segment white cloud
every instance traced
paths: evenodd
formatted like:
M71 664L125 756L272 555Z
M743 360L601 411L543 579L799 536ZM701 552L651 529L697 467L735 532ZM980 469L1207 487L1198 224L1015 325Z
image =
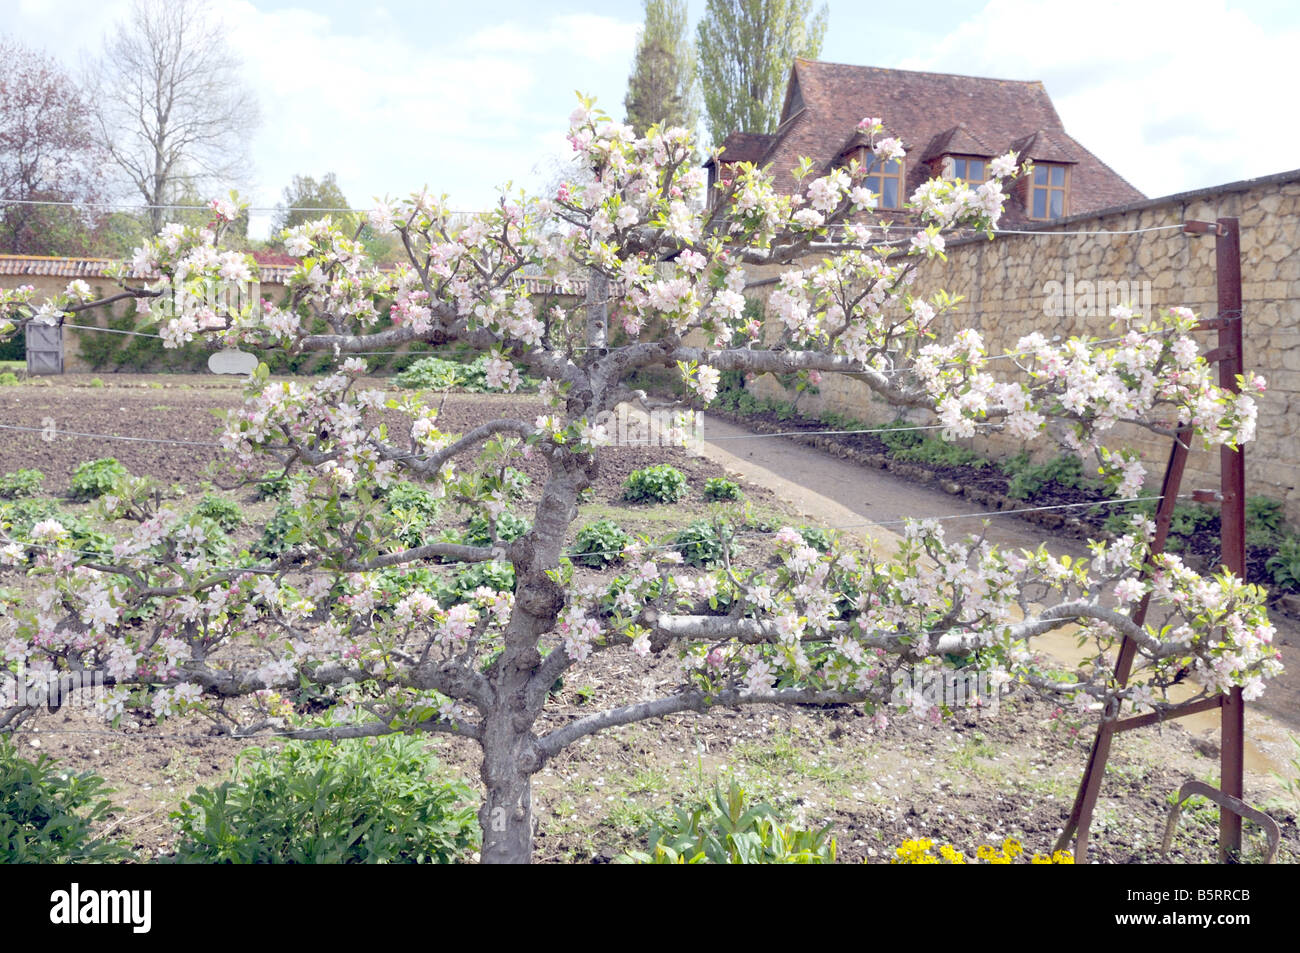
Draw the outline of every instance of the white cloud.
M1067 17L1059 4L1022 0L994 0L921 54L900 63L901 67L1007 78L1043 80L1068 132L1151 197L1300 167L1300 128L1290 122L1282 102L1294 84L1292 63L1300 38L1297 27L1267 29L1221 0L1189 0L1177 3L1135 3L1122 0L1094 0Z
M353 205L367 205L375 196L404 194L427 186L462 207L481 207L492 201L497 188L511 180L517 185L540 179L529 171L561 144L574 89L597 95L611 114L618 111L640 21L600 13L549 14L543 4L527 21L523 14L485 28L489 12L458 11L455 17L378 5L333 16L326 7L292 6L263 9L256 0L211 0L214 15L227 27L230 45L243 61L243 76L259 100L261 121L244 132L253 164L251 181L238 184L257 207L274 205L294 174L335 174ZM24 0L9 27L27 44L47 48L73 66L79 50L95 54L113 23L126 15L130 0ZM254 216L254 231L269 225L268 213Z

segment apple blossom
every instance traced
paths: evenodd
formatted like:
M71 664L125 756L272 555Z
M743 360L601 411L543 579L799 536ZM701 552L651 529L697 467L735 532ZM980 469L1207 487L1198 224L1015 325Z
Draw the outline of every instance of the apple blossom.
M943 251L946 231L993 233L1016 157L990 162L991 180L977 187L940 179L917 188L908 203L926 226L910 244L870 246L885 230L851 171L802 169L799 195L781 195L768 171L740 162L703 209L704 184L686 131L654 128L641 138L585 101L571 118L569 136L581 174L541 201L505 194L495 208L465 217L423 191L385 204L379 216L411 252L406 266L380 270L329 217L288 230L284 247L305 260L291 273L286 303L245 302L169 317L159 331L169 348L194 340L333 355L336 372L312 381L275 381L260 367L220 438L238 480L272 467L286 475L297 528L279 557L240 559L200 520L180 515L140 483L115 486L107 513L113 537L100 553L75 550L65 527L49 519L2 543L4 572L26 574L36 594L1 617L5 657L105 673L111 687L100 714L116 722L201 710L235 736L270 726L301 739L353 737L417 730L461 735L482 745L484 860L526 861L531 849L531 778L570 744L611 726L723 705L862 703L877 720L894 707L894 674L976 656L993 676L1087 708L1114 702L1158 707L1186 669L1207 693L1238 685L1253 697L1280 666L1261 591L1226 573L1198 575L1173 555L1153 553L1148 523L1070 564L1041 550L1009 553L978 539L948 539L937 522L911 523L891 560L840 542L823 554L786 527L759 569L688 570L679 551L634 541L614 579L581 577L564 555L565 537L609 437L599 422L634 395L626 381L642 369L675 368L699 403L715 399L722 372L851 374L888 402L934 415L949 438L997 428L1028 441L1055 431L1076 452L1097 455L1126 491L1141 485L1141 461L1103 444L1121 421L1164 432L1190 425L1207 445L1233 445L1254 435L1254 401L1218 387L1196 345L1191 312L1120 315L1122 341L1021 339L1015 350L996 356L974 330L935 337L954 299L914 288L917 262ZM539 380L544 412L447 433L428 394L357 390L364 366L355 353L447 341L487 355L488 386L515 389L524 373ZM119 281L138 300L256 272L252 260L225 246L227 208L209 228L169 226L139 249ZM630 662L676 654L682 681L667 695L550 724L540 719L557 678L601 652L626 652ZM410 481L439 520L458 508L487 527L479 542L456 542L414 525L385 495ZM1063 679L1031 651L1036 636L1078 623L1095 664ZM521 535L508 539L511 461L536 460L547 471ZM573 309L531 297L521 276L550 277L559 289L585 273L595 294ZM1120 637L1132 638L1148 673L1141 687L1116 685L1102 659ZM65 298L38 303L22 289L0 293L0 319L59 321ZM745 316L745 291L757 268L779 269L768 328ZM901 159L903 147L872 117L859 128L879 160ZM1136 624L1128 607L1148 590L1170 627ZM622 283L616 318L629 340L611 336L599 288ZM326 722L277 693L290 684L333 712ZM0 731L23 724L32 708L0 707ZM217 700L253 698L248 720ZM920 717L939 715L922 697L903 700ZM465 565L485 574L457 589ZM380 418L388 410L411 422L397 428Z

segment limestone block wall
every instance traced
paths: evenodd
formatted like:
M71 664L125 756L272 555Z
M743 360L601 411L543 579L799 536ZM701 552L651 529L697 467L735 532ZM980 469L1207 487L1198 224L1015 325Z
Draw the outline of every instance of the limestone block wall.
M1019 337L1036 330L1050 337L1086 334L1095 338L1112 337L1110 305L1131 300L1143 308L1186 306L1209 318L1216 312L1215 238L1185 234L1178 227L1135 234L1053 234L1076 232L1116 232L1180 225L1186 220L1240 219L1246 369L1264 375L1270 387L1259 399L1260 416L1257 440L1246 448L1248 495L1267 495L1285 501L1290 520L1300 524L1300 172L1296 171L1143 202L1099 214L1072 218L1027 235L1002 235L993 240L975 239L949 244L946 261L925 262L918 270L916 292L943 288L963 298L945 330L971 326L981 331L990 355L1013 349ZM799 407L814 411L834 410L871 423L893 420L898 413L857 382L826 374L817 394L802 394ZM1120 428L1109 443L1137 448L1157 480L1169 453L1169 441L1135 427ZM1183 484L1186 489L1219 486L1219 452L1195 448ZM1009 437L993 435L972 439L972 449L994 456L1010 455L1026 447ZM758 394L794 398L768 375L752 384ZM1047 456L1058 452L1041 439L1031 448ZM1202 335L1207 350L1215 345L1215 334Z

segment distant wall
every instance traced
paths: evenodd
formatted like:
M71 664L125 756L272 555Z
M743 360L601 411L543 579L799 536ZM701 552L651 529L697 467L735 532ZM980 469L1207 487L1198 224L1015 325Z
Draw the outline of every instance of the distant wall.
M1003 235L993 241L974 239L950 244L946 261L925 262L918 270L916 290L929 292L940 287L964 297L947 328L974 327L981 331L990 354L1013 348L1018 338L1037 329L1050 337L1085 333L1097 338L1111 337L1108 301L1097 302L1099 316L1050 316L1044 313L1056 281L1064 289L1072 279L1077 293L1081 282L1112 282L1141 301L1148 290L1152 308L1186 306L1208 318L1216 312L1215 242L1212 236L1195 236L1172 230L1130 235ZM1258 437L1246 450L1248 495L1267 495L1286 502L1289 519L1300 524L1300 296L1300 172L1296 171L1147 201L1102 213L1071 218L1036 231L1120 231L1227 217L1240 219L1246 370L1264 375L1270 387L1260 398ZM897 413L858 382L826 374L817 394L803 394L798 405L812 411L833 410L871 423L892 420ZM1135 447L1158 476L1169 453L1169 441L1127 426L1110 442ZM1195 450L1182 484L1186 488L1219 486L1219 453ZM970 440L973 449L996 457L1016 452L1024 446L1000 434ZM753 383L756 393L790 399L794 396L769 375ZM1214 334L1202 335L1207 349L1214 346ZM1075 304L1087 304L1076 292Z

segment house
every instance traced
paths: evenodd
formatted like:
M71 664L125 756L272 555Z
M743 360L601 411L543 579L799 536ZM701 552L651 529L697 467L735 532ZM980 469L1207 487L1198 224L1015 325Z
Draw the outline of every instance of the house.
M727 175L727 166L740 161L771 167L778 189L789 194L798 188L791 172L803 155L812 159L819 175L855 159L872 163L868 183L883 210L901 209L915 188L928 179L945 175L976 183L987 180L990 159L1011 151L1034 163L1035 173L1018 181L1010 191L1001 225L1053 220L1139 201L1146 197L1067 133L1042 83L879 68L797 59L791 71L779 126L774 134L735 131L724 140L721 156L707 164L710 186ZM907 157L883 163L872 157L856 126L863 117L881 117L886 135L900 139Z

